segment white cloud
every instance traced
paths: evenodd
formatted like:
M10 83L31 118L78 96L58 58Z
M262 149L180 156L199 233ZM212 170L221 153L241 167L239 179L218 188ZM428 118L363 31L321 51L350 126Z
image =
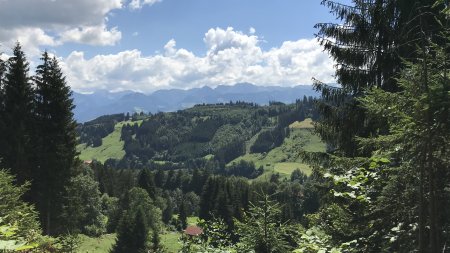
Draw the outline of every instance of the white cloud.
M325 82L333 82L333 62L318 44L315 39L303 39L295 41L286 41L279 47L264 51L259 45L261 40L257 36L236 31L232 28L223 29L217 28L208 30L203 39L208 50L205 55L197 55L185 49L176 47L176 42L173 38L165 45L163 53L146 56L137 50L130 50L108 55L97 55L88 60L82 52L72 52L63 62L64 70L73 89L77 91L86 92L92 91L100 88L112 90L124 90L128 89L149 92L163 88L188 88L226 84L233 84L241 82L248 82L260 85L283 85L287 86L311 83L311 78L315 77Z
M80 27L65 31L59 35L62 42L76 42L85 44L94 45L111 46L116 44L121 38L121 33L115 26L109 31L104 24L100 26L96 26Z
M146 5L150 6L154 4L163 1L161 0L131 0L131 1L128 6L132 9L140 9L145 5Z
M61 44L68 41L73 42L94 45L113 45L119 41L121 37L121 33L115 28L108 29L106 24L109 15L113 10L123 8L122 0L80 0L74 1L62 0L0 0L0 43L7 47L12 47L16 41L20 41L27 54L33 55L38 50L40 46L53 46Z
M2 27L14 28L21 27L44 27L50 29L65 27L90 26L103 24L105 16L112 10L122 8L122 0L78 0L74 1L60 0L1 0L0 17L0 23Z
M24 27L10 30L8 29L4 29L0 27L0 41L3 46L8 48L12 48L17 41L20 41L21 45L26 50L29 55L34 56L40 54L40 50L38 45L49 46L55 46L61 44L50 36L45 33L42 29L38 28Z
M256 29L254 27L250 27L249 29L249 33L251 34L255 34L256 33Z

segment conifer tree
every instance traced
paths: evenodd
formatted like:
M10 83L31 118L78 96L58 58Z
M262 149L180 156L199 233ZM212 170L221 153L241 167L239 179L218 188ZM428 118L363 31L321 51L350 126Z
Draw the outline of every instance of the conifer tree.
M286 226L279 221L281 211L279 204L271 200L269 195L263 194L262 200L250 207L247 218L244 223L239 224L239 233L241 236L241 243L246 247L245 252L259 252L264 253L275 252L290 252L289 247L284 237Z
M74 165L76 153L76 134L75 130L76 124L73 118L72 110L74 107L70 88L67 84L56 58L50 58L47 52L44 52L41 58L42 62L37 68L34 80L36 88L36 93L34 102L35 108L35 116L34 134L37 140L34 154L33 184L32 188L34 193L36 193L35 200L37 207L40 212L42 224L47 234L54 233L58 227L57 219L60 215L63 201L64 186L67 184L70 177L70 171Z
M131 211L126 213L122 218L119 224L117 234L117 241L113 248L111 252L114 253L120 253L124 252L135 253L140 253L145 252L148 248L148 237L149 229L145 214L141 207L136 211Z
M381 147L381 151L394 159L401 156L401 161L396 162L392 174L400 179L411 173L418 182L412 180L404 184L405 192L414 192L419 196L416 201L417 205L410 207L417 214L410 223L417 223L419 233L417 247L420 252L444 252L446 247L450 242L445 235L450 226L450 222L445 206L450 203L450 194L446 188L449 184L450 152L449 146L450 134L450 85L448 47L450 39L448 25L440 37L448 41L443 47L431 42L430 37L426 40L431 44L425 45L417 51L421 54L418 63L407 63L408 69L402 73L399 83L404 90L400 95L378 89L374 89L362 100L369 112L375 116L387 118L392 134L379 138L373 138L362 141L363 144ZM390 195L383 197L388 199L393 195L401 195L401 193L386 192ZM407 225L406 219L402 217L401 221L403 226ZM390 187L397 185L396 181L388 183ZM388 208L391 206L387 205L382 208Z
M316 36L325 49L336 62L336 78L341 87L332 87L318 81L315 82L315 89L322 93L322 101L318 107L322 117L316 128L321 137L337 151L347 156L368 155L357 148L355 137L360 136L365 137L375 134L382 134L387 132L385 122L367 116L366 112L355 98L363 96L367 88L377 87L387 91L395 92L400 90L396 80L403 67L402 58L411 59L415 57L414 43L418 43L415 34L422 29L427 31L435 29L437 23L435 18L432 14L436 11L431 8L435 0L373 0L353 1L353 7L329 0L323 0L322 4L328 7L340 22L336 23L321 23L316 25L319 31ZM425 22L419 21L419 15Z
M185 204L184 200L183 199L179 207L179 219L181 227L182 230L186 228L187 226L187 216Z
M147 191L147 192L152 199L155 199L156 195L156 188L155 183L154 176L148 168L146 168L141 171L138 177L138 182L137 182L139 187Z
M30 148L32 140L30 130L33 108L33 91L28 74L29 69L29 65L19 43L17 43L13 50L13 55L6 63L6 71L3 86L3 109L1 112L2 126L0 139L2 142L0 146L0 157L2 157L1 163L5 168L9 168L13 174L17 175L17 179L19 183L23 183L31 178L30 162L29 155L31 152Z
M6 69L6 62L4 61L0 58L0 131L3 131L4 129L4 118L3 120L4 114L4 85ZM3 142L3 138L0 138L0 146L4 146L6 144L4 143ZM2 156L3 155L1 152L2 149L0 147L0 160ZM0 56L2 55L0 52ZM2 137L1 134L0 137ZM1 163L1 159L0 161Z
M136 187L128 191L122 202L121 218L117 228L117 238L116 243L111 252L115 253L130 252L145 252L151 247L156 248L160 245L150 245L150 241L159 243L158 238L150 238L150 232L152 232L153 237L160 232L161 212L158 208L155 207L154 203L145 190Z

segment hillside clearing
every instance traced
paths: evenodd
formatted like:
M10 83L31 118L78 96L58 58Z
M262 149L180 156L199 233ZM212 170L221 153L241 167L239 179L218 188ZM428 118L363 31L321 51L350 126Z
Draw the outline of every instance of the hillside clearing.
M300 151L315 152L321 152L325 151L325 144L321 141L319 137L313 134L312 123L311 119L306 119L305 121L292 123L290 136L286 138L281 146L277 147L266 153L248 153L233 160L230 164L242 160L254 162L256 167L263 166L265 172L255 180L268 180L273 173L279 173L281 177L289 177L292 172L293 171L298 168L307 175L311 175L311 169L308 165L304 163L300 157Z
M139 125L142 123L142 119L137 121L126 121L120 122L116 124L113 132L102 139L102 145L98 147L87 147L86 144L79 144L77 147L77 151L80 152L79 158L82 160L95 160L99 161L103 163L109 158L116 159L121 159L125 156L125 152L123 149L124 142L120 139L122 127L127 124L133 124L138 123Z

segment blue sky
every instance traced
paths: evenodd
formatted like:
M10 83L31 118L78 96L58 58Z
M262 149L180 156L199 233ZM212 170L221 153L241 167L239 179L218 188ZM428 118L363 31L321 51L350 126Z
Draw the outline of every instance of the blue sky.
M314 23L335 21L325 6L320 5L320 0L83 0L73 1L35 0L7 0L0 2L0 36L1 50L7 55L9 49L16 40L20 41L33 64L37 61L40 51L47 49L58 57L73 89L82 92L90 92L100 89L106 89L116 91L129 89L145 92L151 92L158 89L199 87L207 85L212 87L222 84L230 85L240 82L250 82L260 85L279 85L288 86L310 83L313 76L327 82L333 82L333 63L317 44L314 38Z

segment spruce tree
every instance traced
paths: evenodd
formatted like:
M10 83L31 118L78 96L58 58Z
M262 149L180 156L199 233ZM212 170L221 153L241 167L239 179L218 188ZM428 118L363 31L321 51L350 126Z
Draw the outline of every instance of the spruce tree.
M142 250L148 250L150 245L150 241L157 242L160 242L154 238L150 240L149 235L150 232L158 234L160 232L161 220L161 211L155 207L154 203L145 190L136 187L128 191L121 204L121 216L120 221L117 227L117 238L116 243L111 252L117 253L128 252L147 252ZM158 245L151 245L154 247L158 247Z
M36 93L34 102L35 108L35 117L34 134L37 140L34 153L33 186L33 192L36 193L35 200L37 207L40 212L41 221L47 234L54 233L58 227L57 219L60 215L63 201L64 186L67 184L70 177L70 171L74 164L76 153L76 134L75 130L76 124L73 118L72 110L74 107L70 88L67 84L56 58L50 58L46 51L42 56L42 62L37 68L34 80L36 88Z
M1 136L0 155L3 167L11 169L11 172L16 175L19 183L23 183L27 180L31 179L30 159L32 137L30 132L33 108L33 91L28 74L29 69L29 65L19 43L18 42L13 50L13 55L6 63L6 71L3 82L3 107L1 112L2 128L0 132Z
M435 10L431 8L435 0L371 0L353 1L353 6L344 5L335 1L323 0L322 4L328 7L340 22L336 23L320 23L316 25L318 29L317 38L324 48L336 62L336 78L341 87L332 87L318 81L315 82L315 89L323 95L318 107L322 117L316 129L322 138L334 149L340 153L349 156L368 155L365 151L358 150L355 137L360 136L365 137L376 134L385 134L387 130L386 124L382 120L369 117L356 98L364 95L366 89L375 87L394 92L401 90L396 79L403 68L402 59L411 59L415 57L414 43L420 42L415 36L420 29L427 31L434 30L437 24L434 16Z
M113 253L121 253L125 252L132 253L140 253L145 252L148 248L148 237L149 229L145 214L141 207L136 211L131 211L126 213L122 218L119 224L117 232L117 239L116 243L111 251Z
M179 220L181 227L182 231L184 229L186 229L187 225L187 216L185 204L184 200L182 200L179 207Z
M148 168L146 168L141 171L138 177L138 182L137 182L139 187L147 191L147 192L152 199L155 199L156 195L156 188L155 183L154 176Z
M0 58L0 127L0 132L3 132L4 128L4 85L6 70L6 62L4 61ZM0 133L0 147L2 147L5 145L4 140ZM3 154L2 152L2 148L0 148L0 164ZM0 52L0 57L1 57L2 54Z

